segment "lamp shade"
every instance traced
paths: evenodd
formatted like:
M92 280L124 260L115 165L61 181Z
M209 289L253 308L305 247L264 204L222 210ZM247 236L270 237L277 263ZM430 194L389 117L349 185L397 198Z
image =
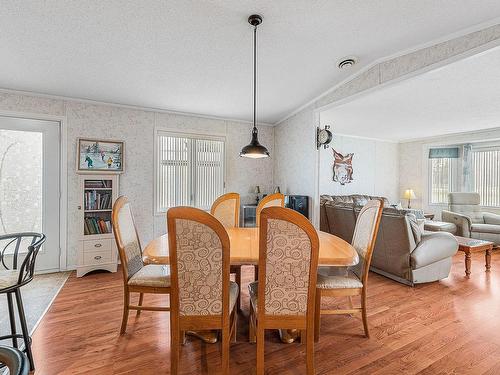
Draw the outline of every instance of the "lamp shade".
M404 191L403 198L406 199L416 199L416 196L413 190L412 189L408 189Z

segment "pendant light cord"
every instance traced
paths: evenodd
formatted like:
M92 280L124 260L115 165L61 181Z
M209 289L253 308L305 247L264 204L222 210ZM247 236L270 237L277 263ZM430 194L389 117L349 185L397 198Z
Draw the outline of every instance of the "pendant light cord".
M256 50L257 36L256 38L257 32L257 26L254 26L254 52L253 50L254 58L254 79L253 86L254 84L253 90L254 88L253 97L253 132L257 133L256 122Z

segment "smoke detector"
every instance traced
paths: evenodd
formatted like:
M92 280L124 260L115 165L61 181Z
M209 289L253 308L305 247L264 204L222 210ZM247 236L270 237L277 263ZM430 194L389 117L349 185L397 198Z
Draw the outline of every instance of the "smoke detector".
M337 64L337 67L340 69L347 69L355 65L356 64L358 59L354 56L343 57Z

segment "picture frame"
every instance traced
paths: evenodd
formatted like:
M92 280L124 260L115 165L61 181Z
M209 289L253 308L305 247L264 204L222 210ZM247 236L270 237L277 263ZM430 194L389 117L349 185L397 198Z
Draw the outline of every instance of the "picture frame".
M120 174L124 172L124 159L125 145L123 141L104 139L81 138L77 138L77 153L76 157L77 171L79 173L95 173Z

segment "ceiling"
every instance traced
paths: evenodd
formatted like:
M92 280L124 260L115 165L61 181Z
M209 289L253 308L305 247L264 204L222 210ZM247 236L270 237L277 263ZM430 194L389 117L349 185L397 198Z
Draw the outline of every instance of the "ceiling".
M185 0L105 0L56 0L34 1L0 0L0 87L41 93L247 120L252 118L252 30L245 19L255 11L265 18L259 29L259 121L274 123L304 104L375 60L500 16L500 2L496 0L421 0L417 1L393 0L239 0L215 0L211 1ZM358 55L360 64L343 72L336 68L336 61L347 55Z
M372 136L377 138L398 141L500 127L500 48L496 48L437 69L364 95L346 104L321 112L321 124L331 124L335 133L359 136Z

